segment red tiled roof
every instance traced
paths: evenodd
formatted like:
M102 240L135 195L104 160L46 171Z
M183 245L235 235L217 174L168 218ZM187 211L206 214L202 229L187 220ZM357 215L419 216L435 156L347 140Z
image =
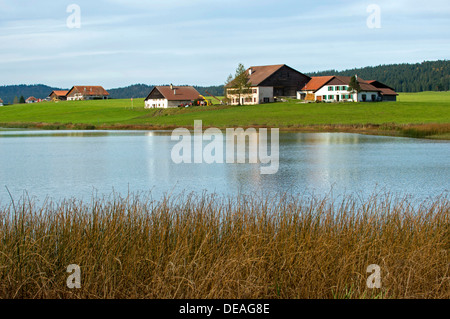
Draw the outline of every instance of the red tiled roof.
M156 86L154 89L158 90L164 97L166 99L170 101L187 101L191 100L192 101L198 99L200 94L194 87L190 86L172 86L172 88L169 86Z
M74 90L74 92L79 93L83 95L98 96L107 96L110 94L101 86L73 86L69 91L67 94L68 97Z
M300 90L305 91L316 91L320 89L322 87L328 82L335 77L333 76L321 76L317 77L312 77L310 81Z
M0 97L0 103L3 103L3 101Z
M58 96L65 96L67 95L69 91L67 90L55 90L53 91L52 91L50 95L53 93Z
M37 99L35 97L31 96L27 98L26 101L36 101Z
M334 79L338 81L343 85L349 85L351 78L350 76L322 76L318 77L314 77L301 89L304 91L312 91L316 92L317 91L329 82ZM362 91L371 91L378 92L382 89L377 88L366 81L358 77L358 82L360 85Z

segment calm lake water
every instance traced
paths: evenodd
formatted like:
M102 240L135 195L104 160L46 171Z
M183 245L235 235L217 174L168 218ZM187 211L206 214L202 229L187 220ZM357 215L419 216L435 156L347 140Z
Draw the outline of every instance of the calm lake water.
M88 200L95 196L109 195L113 192L126 196L128 192L151 192L153 199L166 193L197 192L207 191L227 195L273 192L328 194L332 191L333 195L357 193L365 197L375 190L386 190L403 196L408 195L423 199L448 192L450 188L450 142L341 133L280 133L280 158L278 174L270 175L260 175L260 164L175 164L171 159L171 150L177 142L171 140L171 132L157 131L60 131L0 130L0 207L11 202L8 190L17 201L25 192L41 203L47 196L55 200L75 197L79 199Z

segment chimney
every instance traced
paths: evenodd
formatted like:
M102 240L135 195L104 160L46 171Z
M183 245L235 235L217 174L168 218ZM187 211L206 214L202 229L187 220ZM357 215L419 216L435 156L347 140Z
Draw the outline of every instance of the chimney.
M170 88L172 91L173 87L173 84L170 84Z
M252 68L250 68L249 71L249 75L252 75Z
M174 95L176 95L176 88L173 88Z

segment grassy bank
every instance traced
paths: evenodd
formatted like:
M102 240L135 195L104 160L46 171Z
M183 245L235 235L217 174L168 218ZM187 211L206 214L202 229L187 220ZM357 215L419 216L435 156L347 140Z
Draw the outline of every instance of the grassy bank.
M299 131L340 131L418 137L441 138L446 139L450 138L450 92L423 92L421 93L401 93L397 102L371 103L320 103L304 104L294 100L283 103L275 103L252 106L226 106L216 105L208 107L199 107L168 109L144 109L144 99L135 99L132 105L130 100L84 101L49 102L30 105L14 105L0 108L0 127L21 127L53 129L170 129L176 127L192 127L195 120L203 120L204 127L277 127L284 130Z
M0 211L0 297L7 298L450 298L450 200L444 196L415 206L404 199L379 194L364 202L354 198L344 198L336 205L328 198L280 197L273 201L254 197L220 198L210 195L167 198L158 202L138 197L102 199L86 204L72 200L38 206L31 202L17 203ZM70 263L81 266L81 289L70 289L66 287L67 274L66 269ZM369 289L366 283L368 276L367 267L374 263L381 267L381 289Z

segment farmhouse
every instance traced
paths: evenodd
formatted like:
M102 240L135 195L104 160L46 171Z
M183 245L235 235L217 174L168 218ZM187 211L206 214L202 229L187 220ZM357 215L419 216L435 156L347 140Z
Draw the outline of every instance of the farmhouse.
M310 81L303 86L297 93L297 99L308 101L341 102L340 101L372 102L379 101L396 101L396 97L398 94L391 88L377 81L366 81L358 77L357 80L361 88L359 93L354 92L354 93L348 91L351 77L343 76L321 76L317 77L312 77Z
M67 100L67 95L69 91L65 90L54 90L49 94L49 98L53 101L57 101L58 100L62 101Z
M232 80L226 87L228 99L229 97L231 105L246 104L256 104L273 102L282 97L290 97L295 98L296 94L311 78L292 68L284 64L279 65L257 66L253 66L246 70L246 73L249 79L250 88L249 93L239 96L235 87L234 89Z
M3 101L0 97L0 106L3 106Z
M38 102L38 99L32 96L28 97L25 101L25 103L34 103Z
M104 99L108 99L109 93L101 86L73 86L68 92L66 96L68 101L73 100L85 100Z
M194 87L190 86L175 86L172 85L168 86L158 86L154 87L145 100L145 108L173 108L184 105L193 103L197 99L199 99L200 94Z

